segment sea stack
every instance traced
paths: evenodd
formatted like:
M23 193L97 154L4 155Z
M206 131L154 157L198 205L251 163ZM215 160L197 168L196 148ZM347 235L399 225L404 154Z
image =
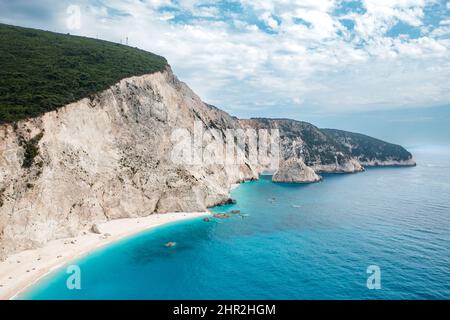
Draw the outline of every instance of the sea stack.
M321 181L321 177L315 173L315 171L304 163L302 159L298 158L291 158L286 161L282 162L279 169L273 176L272 181L275 182L305 183L312 183L316 182Z

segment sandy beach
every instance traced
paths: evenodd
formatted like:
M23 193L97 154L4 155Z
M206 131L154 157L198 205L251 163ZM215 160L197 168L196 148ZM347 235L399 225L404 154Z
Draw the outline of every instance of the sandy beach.
M38 281L50 272L64 265L73 260L88 254L101 247L137 233L172 222L203 217L209 215L209 212L201 212L199 213L178 213L154 214L147 217L139 218L121 219L109 221L98 225L101 234L89 232L74 238L62 239L49 242L42 248L24 251L10 256L4 261L0 263L0 300L14 299L19 294L27 289Z

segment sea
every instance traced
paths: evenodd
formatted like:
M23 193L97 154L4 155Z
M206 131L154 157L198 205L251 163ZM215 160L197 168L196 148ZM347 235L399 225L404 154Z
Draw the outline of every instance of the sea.
M197 219L174 223L143 232L98 250L51 273L17 298L25 299L279 299L450 299L450 150L423 147L413 151L418 165L414 167L394 167L372 168L357 174L325 174L322 182L314 184L289 184L273 183L270 176L262 176L260 180L244 183L232 191L232 197L238 203L211 209L217 213L229 213L225 218ZM77 270L77 282L73 282L73 270ZM165 247L167 242L176 242L175 247Z

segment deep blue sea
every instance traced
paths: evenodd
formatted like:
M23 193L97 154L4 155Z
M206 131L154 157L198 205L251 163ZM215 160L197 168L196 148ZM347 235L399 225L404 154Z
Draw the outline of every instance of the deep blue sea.
M67 275L64 269L54 272L21 297L27 299L450 299L450 151L414 151L418 166L409 168L375 168L359 174L327 175L322 183L308 185L274 184L267 175L259 181L245 183L231 193L237 205L215 208L216 212L239 210L244 214L227 219L205 222L199 219L169 225L139 234L100 250L76 262L81 267L81 290L68 290L66 284ZM379 266L381 273L381 290L369 290L366 284L368 276L366 270L369 265ZM177 242L177 246L170 248L163 246L169 241Z

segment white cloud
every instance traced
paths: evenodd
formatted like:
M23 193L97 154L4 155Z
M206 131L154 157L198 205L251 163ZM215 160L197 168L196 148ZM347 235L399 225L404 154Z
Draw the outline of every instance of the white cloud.
M425 0L364 0L364 5L367 11L362 15L352 15L356 23L356 31L361 38L365 40L375 37L381 37L392 27L399 21L400 21L415 27L420 27L422 24L422 19L424 15L424 11L423 10L426 4Z
M266 13L261 14L259 18L264 22L265 22L267 26L271 28L272 30L276 30L277 29L279 25L277 20L275 19L274 18L270 12L264 12Z
M248 18L245 14L230 13L231 21L221 20L218 9L206 1L180 0L176 9L197 17L191 21L177 21L176 12L161 12L157 9L162 6L175 7L171 1L159 0L110 0L107 6L129 14L103 20L105 12L101 5L90 11L83 6L82 28L79 34L115 41L128 37L130 44L165 56L181 79L189 84L204 100L238 113L256 114L262 110L273 115L277 114L276 108L296 106L300 108L312 108L317 111L369 110L410 106L417 107L450 104L450 51L449 28L444 19L441 26L416 39L405 37L389 38L384 34L399 21L412 26L423 27L424 8L428 3L424 0L364 0L365 12L350 12L343 16L355 22L355 31L347 31L334 12L341 2L337 0L269 1L241 0L245 12L250 12L274 32L268 33L257 27L257 22ZM53 20L48 28L65 33L65 11L61 10L59 18ZM304 19L310 26L296 23L295 18Z

